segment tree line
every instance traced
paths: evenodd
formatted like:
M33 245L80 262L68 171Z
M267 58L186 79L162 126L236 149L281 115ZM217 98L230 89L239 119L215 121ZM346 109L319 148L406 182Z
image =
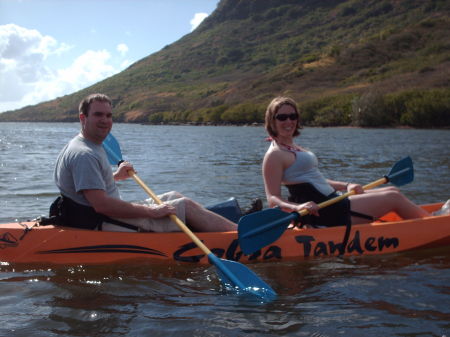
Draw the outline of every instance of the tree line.
M302 124L308 126L318 126L322 127L341 126L374 127L392 127L405 126L419 128L435 128L450 127L450 88L441 88L439 89L414 89L385 94L373 89L361 94L344 94L324 97L306 102L298 101ZM238 105L228 106L224 104L192 111L175 112L159 112L148 116L148 123L153 124L187 123L200 124L241 124L264 123L264 116L267 103L243 103Z

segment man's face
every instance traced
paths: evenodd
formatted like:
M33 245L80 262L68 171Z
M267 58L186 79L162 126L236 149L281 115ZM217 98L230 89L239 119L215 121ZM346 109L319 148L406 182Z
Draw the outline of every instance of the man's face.
M98 101L94 101L89 105L88 115L80 114L80 120L82 128L82 133L84 137L97 144L101 144L107 136L111 130L112 126L112 108L108 102Z

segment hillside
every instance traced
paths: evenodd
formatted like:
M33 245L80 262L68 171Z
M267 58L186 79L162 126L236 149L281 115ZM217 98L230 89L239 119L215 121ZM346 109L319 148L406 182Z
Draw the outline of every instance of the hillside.
M301 104L303 121L310 125L408 125L420 127L450 126L450 3L444 0L284 0L222 0L216 9L196 30L158 52L139 61L120 73L79 92L37 105L0 114L0 121L73 121L78 119L77 104L87 93L104 92L114 99L116 121L148 123L172 122L217 123L245 123L262 121L265 108L272 97L281 94L292 96Z

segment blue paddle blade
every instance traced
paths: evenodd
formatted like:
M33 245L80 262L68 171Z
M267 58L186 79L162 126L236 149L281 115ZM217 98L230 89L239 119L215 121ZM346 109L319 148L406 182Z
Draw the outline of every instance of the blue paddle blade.
M111 165L118 165L122 160L122 155L119 143L118 142L114 136L110 133L109 133L105 140L103 142L103 148L104 148L107 155L109 161Z
M244 266L237 262L219 259L213 253L209 253L208 256L210 263L215 265L219 272L219 277L223 283L232 287L235 289L240 289L244 291L258 296L265 299L273 299L276 295L272 288L263 281L254 273ZM103 146L108 157L109 162L113 165L118 164L122 159L122 155L119 143L111 133L110 133L103 142ZM152 192L147 188L147 192L152 197ZM146 185L142 184L141 186L145 189ZM186 226L186 231L190 232L190 230ZM205 246L204 251L209 251ZM196 236L192 233L193 236Z
M246 292L259 297L265 300L273 300L277 295L275 291L252 271L245 266L237 262L228 260L220 259L211 252L208 256L210 263L216 266L220 280L226 286L234 290Z
M258 212L252 213L241 218L238 224L238 237L240 246L244 254L250 254L267 245L277 240L281 236L292 221L298 219L299 215L298 213L287 213L277 209L271 208Z
M385 177L387 178L389 182L396 186L401 186L409 183L414 180L414 172L412 159L409 157L405 157L394 165L390 171Z

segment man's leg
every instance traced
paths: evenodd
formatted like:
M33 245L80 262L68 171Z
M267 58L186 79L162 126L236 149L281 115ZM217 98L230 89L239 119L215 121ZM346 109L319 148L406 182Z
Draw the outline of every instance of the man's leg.
M188 198L184 198L185 202L186 220L190 227L195 231L209 232L213 232L232 231L237 230L237 225L229 220L213 212L208 210L196 202Z

